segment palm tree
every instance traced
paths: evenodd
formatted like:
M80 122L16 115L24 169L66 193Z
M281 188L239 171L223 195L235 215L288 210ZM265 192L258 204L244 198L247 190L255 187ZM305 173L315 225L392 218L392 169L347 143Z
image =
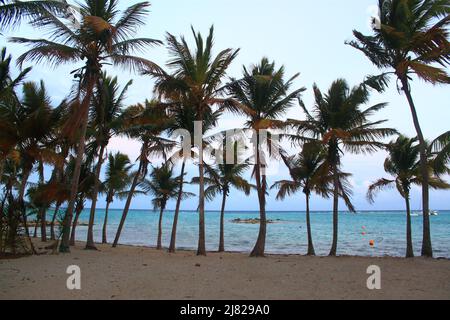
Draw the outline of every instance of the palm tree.
M395 186L400 194L405 200L407 216L407 232L406 230L407 241L406 258L414 257L414 253L412 239L411 218L410 199L411 185L421 185L423 181L420 168L420 148L416 138L411 139L401 135L397 140L390 143L387 147L389 154L384 164L385 171L391 175L393 179L384 178L380 179L369 186L368 195L369 202L373 203L375 194L379 191L386 188L390 188ZM438 177L429 174L429 180L430 186L434 189L449 189L450 186Z
M130 184L131 180L130 171L133 168L127 155L118 152L115 154L109 154L108 158L108 162L106 170L106 178L104 183L106 196L106 207L103 227L102 232L102 243L105 244L107 243L107 233L108 213L110 205L114 200L115 195L123 193Z
M128 68L133 71L151 70L156 74L159 68L149 60L129 55L133 52L162 42L147 38L132 38L136 33L138 27L144 25L144 19L148 13L149 3L143 2L132 5L122 13L118 9L118 0L107 0L97 1L85 0L79 7L81 22L74 27L65 17L60 18L48 11L40 12L39 17L31 21L32 27L50 29L51 33L48 39L41 39L11 38L12 42L24 44L33 47L17 59L20 65L27 61L37 63L45 61L54 66L66 63L84 62L84 66L72 72L77 80L79 88L72 107L75 111L64 131L66 135L73 136L78 132L77 160L72 181L71 196L64 221L62 241L60 247L60 252L69 252L69 235L78 186L80 172L85 146L86 133L88 122L89 107L92 102L95 89L99 82L103 65L107 63Z
M429 190L426 141L420 124L410 87L411 75L415 75L419 78L432 84L450 83L450 78L444 69L434 65L438 64L444 67L449 64L450 53L447 28L450 22L450 6L447 0L417 0L413 1L395 0L379 0L379 21L374 21L373 35L367 36L355 30L353 33L357 40L349 42L348 44L363 52L376 67L383 70L392 70L377 77L382 86L386 86L389 74L394 74L401 83L401 88L407 99L413 119L415 129L419 140L421 163L421 173L423 177L422 191L423 215L423 233L422 256L433 257L429 216Z
M270 63L267 58L263 58L259 64L252 66L249 71L245 66L243 69L243 78L239 80L232 79L231 85L227 86L232 97L237 103L230 102L227 106L229 109L243 115L248 119L246 127L254 130L256 137L254 145L255 155L255 166L254 171L258 193L258 197L260 209L260 226L258 238L254 248L250 256L257 257L264 256L265 250L266 228L266 210L265 210L267 186L265 170L264 171L263 147L266 146L270 150L270 134L266 139L262 138L262 133L272 129L283 127L284 123L278 119L284 115L294 102L305 89L301 88L288 93L294 81L299 74L295 75L286 82L284 78L284 66L276 71L274 62Z
M173 137L176 133L181 133L177 130L182 130L186 136L180 137L181 140L178 144L176 149L170 159L170 161L174 163L177 161L182 160L178 194L174 216L171 235L171 239L169 248L169 252L174 253L176 249L176 238L179 214L183 192L183 188L185 183L184 176L185 178L186 161L196 158L199 154L194 151L195 144L192 138L195 134L195 120L197 119L196 110L189 106L181 104L176 100L168 103L169 115L172 121L167 130L167 134L175 140L179 137ZM203 115L203 127L205 132L206 132L215 127L221 114L220 109L214 112ZM185 154L185 149L189 149L189 154Z
M157 249L162 250L162 223L164 211L169 200L177 198L179 186L179 177L173 177L173 168L170 163L166 163L158 167L154 168L150 175L150 179L146 179L142 184L142 188L144 192L152 194L154 197L152 201L154 210L160 209L160 212L158 228ZM188 193L184 192L183 197L190 195Z
M218 252L225 252L224 229L224 219L226 202L228 195L229 197L231 187L233 187L244 192L247 196L250 195L251 188L256 186L252 185L241 176L247 171L250 165L246 163L244 164L222 164L217 166L217 168L207 166L206 173L207 179L204 180L208 186L205 191L205 195L208 200L212 200L217 194L222 194L222 200L220 220L220 236Z
M195 143L199 151L198 167L199 171L199 237L197 255L206 255L205 234L205 201L203 148L204 120L211 112L214 105L222 106L229 101L221 97L224 92L222 84L228 68L237 55L239 50L225 49L216 56L212 56L214 27L211 27L205 42L201 34L192 29L196 46L195 51L189 47L184 37L179 40L172 34L167 34L167 39L169 52L172 58L167 65L174 71L171 75L166 73L156 74L151 70L146 73L157 77L155 89L162 98L173 99L178 99L181 105L186 106L195 111L195 121L201 122L202 130L196 137Z
M165 159L167 152L174 147L174 142L160 137L160 134L170 125L171 121L167 114L167 110L157 101L146 101L144 105L140 104L129 107L123 112L121 123L122 123L121 134L125 135L129 138L139 140L141 144L141 149L139 157L139 166L134 175L130 188L124 209L112 247L117 247L125 221L138 185L144 180L148 173L149 157L163 155Z
M232 187L244 192L247 196L250 195L251 189L256 187L243 178L242 175L251 167L247 160L239 164L238 157L237 143L233 143L234 151L234 162L231 164L225 163L227 147L226 146L227 142L225 137L222 143L222 155L216 156L216 166L205 165L205 183L207 187L205 191L205 196L207 200L212 201L217 195L221 194L222 196L221 212L220 217L220 228L219 247L218 252L225 252L224 229L224 220L226 201L230 193ZM191 183L199 183L199 177L193 178Z
M127 83L122 91L119 91L119 87L117 77L112 78L103 73L97 88L97 92L94 98L94 107L91 113L91 122L93 133L95 140L93 144L94 148L98 150L97 163L95 170L96 177L92 196L92 200L87 237L86 249L96 250L94 242L93 229L95 218L95 213L99 187L100 187L100 174L104 159L104 154L107 146L110 140L119 127L120 114L128 87L132 84L132 80Z
M302 121L293 120L289 121L296 131L296 135L290 137L292 141L297 142L313 141L325 147L326 157L325 164L332 176L333 182L333 241L329 256L335 256L337 252L338 232L339 197L343 198L350 211L355 211L351 203L348 190L342 180L341 165L341 157L345 151L355 153L372 153L385 145L379 140L396 133L394 129L376 127L387 120L372 122L368 120L370 116L387 105L384 103L378 104L361 111L361 106L368 103L370 93L364 83L351 89L343 78L333 82L327 94L323 96L318 87L314 84L315 104L311 114L300 100L300 105L306 115L306 120Z
M6 159L16 146L20 138L14 123L17 115L17 111L19 104L19 99L17 98L15 90L18 85L22 83L27 75L31 70L31 68L25 68L15 79L11 74L11 66L12 58L10 55L6 57L6 48L2 48L0 55L0 134L0 180L3 175L4 165Z
M329 192L330 176L325 165L326 155L322 146L311 142L303 144L303 149L299 155L289 157L282 153L281 156L285 164L288 168L292 180L284 180L276 182L270 189L276 188L280 190L277 195L277 200L283 200L287 197L301 191L305 194L306 204L306 217L308 244L308 248L307 255L314 256L315 252L312 237L310 217L310 203L311 193L315 192L324 197L329 197Z
M18 194L18 200L24 204L24 198L29 177L33 170L35 164L44 162L51 164L57 163L61 160L51 146L51 142L54 126L58 122L59 113L53 109L50 104L50 100L42 80L39 86L36 83L28 82L23 85L23 97L17 110L16 127L17 136L20 137L16 149L20 157L21 179L21 185ZM26 211L25 206L23 206L24 221L26 221ZM39 212L45 217L45 210ZM45 229L45 221L43 221L43 229ZM43 235L45 241L45 235Z

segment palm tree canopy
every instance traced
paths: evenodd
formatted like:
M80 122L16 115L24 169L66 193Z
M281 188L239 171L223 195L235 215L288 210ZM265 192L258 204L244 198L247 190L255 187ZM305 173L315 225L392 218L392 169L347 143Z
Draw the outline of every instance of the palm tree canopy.
M124 192L131 182L131 177L130 173L132 168L132 165L128 156L119 152L115 154L110 153L108 156L108 161L105 174L105 179L104 184L108 197L108 201L112 202L116 193Z
M158 167L153 168L149 178L142 182L141 186L144 192L150 194L154 196L152 202L155 209L162 208L164 209L168 200L172 199L176 199L178 196L180 181L180 177L174 177L173 168L169 162ZM192 195L192 194L185 192L183 194L183 199Z
M443 134L434 140L430 145L429 152L433 154L434 158L433 163L433 169L437 175L450 174L450 131L448 131Z
M157 74L150 69L147 73L157 77L155 87L155 91L162 97L169 100L176 101L185 106L189 106L196 110L197 120L207 114L211 113L211 107L214 105L222 106L230 99L223 99L222 96L224 92L222 82L228 68L237 55L239 50L226 49L221 51L215 56L213 54L213 42L214 28L211 26L208 37L204 40L201 34L197 32L192 28L196 46L194 51L189 47L184 37L178 38L168 32L167 37L168 49L172 58L168 63L168 67L172 70L171 74L165 73Z
M11 55L7 56L6 48L2 48L0 55L0 100L5 103L5 97L8 93L14 95L14 90L16 86L20 84L24 80L26 76L31 70L31 68L25 68L15 79L11 74L11 65L12 59Z
M150 4L146 2L136 4L128 8L122 13L117 9L118 0L107 0L95 1L85 0L80 6L81 23L78 28L73 29L69 27L69 23L62 17L58 17L49 12L42 13L40 17L31 21L32 27L48 29L50 33L48 39L11 38L11 42L22 43L33 47L18 59L19 65L26 61L37 62L47 60L50 65L55 66L64 63L71 63L86 60L87 66L79 70L80 73L97 72L105 62L110 61L113 65L126 67L134 71L152 70L156 72L159 68L151 61L129 55L132 51L141 50L148 46L162 44L158 40L147 38L132 38L136 33L138 27L144 25L144 18L148 12Z
M328 155L331 157L340 157L339 153L346 151L357 153L374 152L385 145L380 141L389 136L397 133L395 129L377 127L388 120L370 122L369 117L386 106L386 103L380 103L363 110L360 107L368 103L370 94L364 85L360 85L350 88L345 79L339 79L333 82L327 94L323 95L317 85L313 86L315 97L315 104L311 113L300 100L300 105L306 116L306 120L302 121L294 120L288 120L289 124L297 131L297 134L286 136L294 142L303 142L316 141L335 149Z
M326 158L326 153L324 149L320 144L314 143L305 143L300 154L292 156L287 156L283 151L281 156L289 171L292 180L284 180L275 182L271 189L277 188L279 191L277 195L277 200L283 200L288 196L290 196L301 190L304 193L309 196L310 192L315 192L327 198L331 190L331 176L324 165Z
M228 86L228 91L237 103L231 103L227 105L229 109L239 114L243 114L248 118L247 127L255 129L267 129L277 127L280 123L278 119L286 113L286 112L300 96L301 92L305 91L305 88L301 88L288 93L294 81L300 74L296 74L285 82L285 76L284 67L281 67L276 71L274 62L270 63L267 58L263 58L260 63L251 67L250 72L244 65L243 70L243 78L239 80L233 79Z
M450 78L444 68L450 62L450 45L448 39L448 26L450 22L450 3L446 0L379 0L379 21L374 21L373 35L367 36L355 30L353 33L357 40L348 43L365 54L375 66L381 69L392 68L400 79L406 79L409 74L413 73L423 80L433 83L450 83ZM434 65L438 63L441 67Z
M92 134L100 145L107 145L110 139L120 128L120 116L124 105L123 105L127 90L132 83L131 79L120 92L120 90L117 77L111 78L103 72L96 93L94 96L93 108L91 109L90 122L92 129Z
M404 199L409 197L410 189L412 185L421 185L423 180L421 175L420 166L420 147L417 141L417 138L410 138L400 135L396 140L391 142L387 147L389 154L385 161L384 166L385 171L391 175L393 179L382 178L372 184L369 188L367 196L369 201L373 203L376 193L386 188L391 188L395 186ZM431 188L436 189L449 189L450 185L435 175L431 174L431 167L430 169L430 179L429 183Z

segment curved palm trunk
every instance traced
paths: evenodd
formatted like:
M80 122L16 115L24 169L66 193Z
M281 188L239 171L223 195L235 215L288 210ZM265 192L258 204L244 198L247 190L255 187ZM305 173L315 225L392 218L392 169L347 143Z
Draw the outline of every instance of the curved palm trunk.
M332 246L330 251L329 256L336 256L337 254L338 232L338 227L339 205L339 178L336 165L334 165L333 168L334 191L333 198L333 237Z
M84 206L82 203L82 201L81 201L77 204L75 218L73 222L71 233L70 242L70 246L75 246L76 238L76 230L78 223L79 218L84 208Z
M43 242L47 242L47 233L46 235L47 228L46 223L47 225L46 217L46 213L47 209L45 206L41 206L43 207L39 208L38 216L40 220L41 241ZM45 182L44 171L44 166L42 161L39 161L38 167L39 175L39 183L42 184ZM36 223L35 230L35 238L36 236L36 229L38 225Z
M88 225L87 241L85 249L88 250L97 250L94 241L93 231L95 220L95 216L96 206L100 184L100 175L103 162L103 156L106 146L102 145L99 152L98 161L96 168L94 186L92 198L92 202L90 211L89 226Z
M185 161L183 161L181 172L180 186L177 200L172 229L171 238L169 249L170 254L171 253L175 253L176 249L176 237L178 220L182 197L183 193L184 179L185 165Z
M218 252L223 252L225 251L224 236L224 220L225 208L227 196L227 192L224 191L223 194L221 210L220 221L220 233L219 248Z
M310 214L310 193L306 194L306 220L307 228L308 246L308 250L307 255L311 256L315 256L315 252L313 243L311 227Z
M44 207L45 208L41 208L40 213L41 225L40 223L41 235L41 241L43 242L47 242L47 231L46 212L46 208Z
M55 240L56 240L55 231L54 226L55 228L55 222L60 208L61 204L62 203L58 202L55 209L50 226L50 237L52 241Z
M408 193L405 199L407 214L407 231L406 233L407 241L406 258L410 258L414 257L413 245L412 238L411 216L410 205L409 196Z
M33 238L37 238L37 231L40 220L40 218L37 218L35 222L34 227ZM38 213L38 216L40 216L40 213Z
M158 228L157 249L157 250L161 250L162 248L162 228L163 214L165 209L165 205L162 205L160 211L159 221Z
M260 145L259 142L259 134L257 134L257 140L255 152L256 156L255 174L257 187L260 210L260 225L258 237L255 245L250 255L252 257L265 257L266 227L266 222L265 199L265 189L262 184L261 177L261 164L259 150Z
M422 252L422 256L429 257L433 257L433 252L431 238L431 231L429 213L429 178L427 154L427 145L421 128L416 110L409 87L408 80L405 78L401 78L401 83L409 104L415 128L419 140L420 154L420 169L422 177L422 197L423 219L423 233Z
M81 107L83 114L81 123L80 138L78 142L77 152L75 166L73 176L71 182L70 200L69 201L68 206L63 223L62 233L62 237L59 249L61 253L70 253L70 227L72 223L73 213L75 206L81 169L85 148L86 133L88 124L88 117L89 105L92 97L93 91L96 81L96 76L91 75L88 80L85 97L84 98Z
M201 161L199 164L199 220L199 233L198 246L197 255L201 255L206 256L205 232L205 217L204 210L205 206L204 191L204 171L203 156L199 156L201 157Z
M19 200L22 213L23 224L25 232L25 235L30 245L30 248L33 254L36 254L36 251L30 236L28 225L26 209L25 207L24 200L26 185L30 174L29 170L27 170L23 173L23 177L21 186L19 192Z
M141 153L141 159L139 168L135 175L130 189L130 193L128 195L124 210L119 225L113 244L113 248L117 247L121 234L126 218L130 208L133 196L133 195L138 184L142 169L143 169L143 162L142 157L144 157L144 153Z
M107 201L106 205L104 221L102 231L102 244L107 244L107 228L108 218L109 208L111 201Z

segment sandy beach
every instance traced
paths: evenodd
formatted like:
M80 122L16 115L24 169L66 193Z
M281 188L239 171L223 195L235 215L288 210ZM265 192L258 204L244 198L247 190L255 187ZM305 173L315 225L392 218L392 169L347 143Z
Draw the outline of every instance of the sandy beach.
M189 299L201 299L235 300L260 299L264 300L285 299L291 300L298 299L450 299L450 260L413 259L346 257L336 257L271 256L261 259L249 258L246 254L232 253L209 253L207 257L197 257L194 252L179 252L174 255L148 248L124 246L114 249L109 246L98 246L100 252L85 251L80 243L70 254L42 255L10 260L0 260L0 299ZM378 265L382 270L382 290L367 290L366 282L369 275L365 273L370 265ZM81 291L71 291L66 288L66 281L69 276L65 271L69 265L78 265L81 269Z

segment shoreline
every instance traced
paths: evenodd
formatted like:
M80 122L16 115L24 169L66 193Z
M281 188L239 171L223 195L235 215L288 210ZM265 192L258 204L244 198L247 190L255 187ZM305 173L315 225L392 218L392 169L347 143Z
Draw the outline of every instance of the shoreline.
M18 259L0 260L0 300L9 299L38 299L42 300L101 299L113 300L119 299L190 300L255 300L344 299L441 299L450 300L450 261L424 258L368 257L341 256L337 257L311 257L299 255L268 255L264 258L251 258L245 253L225 253L209 252L206 257L198 256L192 251L179 250L174 254L147 247L122 245L114 249L109 245L98 245L99 252L84 250L83 242L78 242L70 254L30 256ZM71 291L66 288L67 274L67 266L76 265L81 268L82 290ZM381 268L382 290L368 290L366 284L368 277L367 268L372 265L377 265ZM36 243L37 247L42 247L43 243Z

